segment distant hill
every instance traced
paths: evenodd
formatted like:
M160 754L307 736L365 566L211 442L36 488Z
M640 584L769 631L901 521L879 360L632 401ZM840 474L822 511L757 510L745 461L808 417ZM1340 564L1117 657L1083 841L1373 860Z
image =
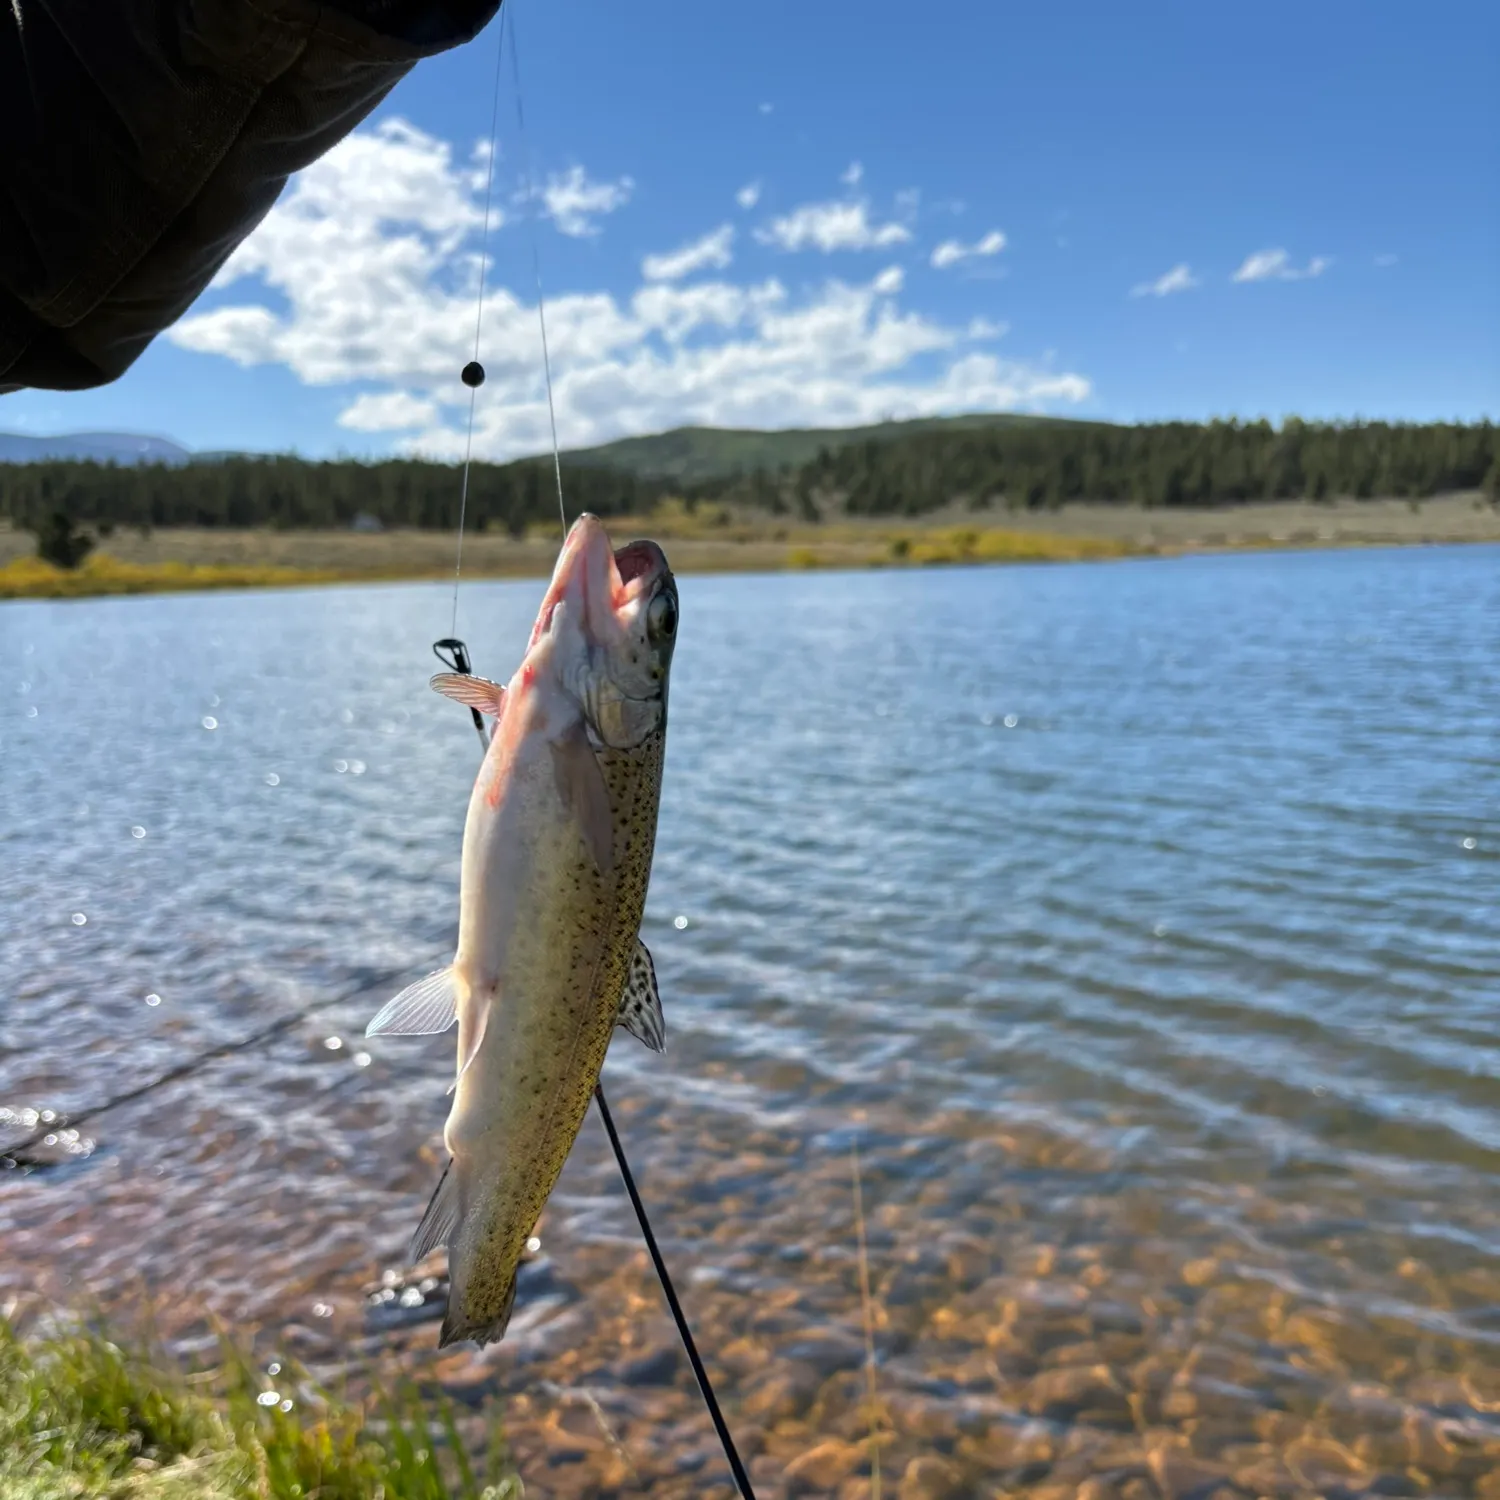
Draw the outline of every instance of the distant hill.
M1039 511L1078 502L1175 507L1225 506L1254 501L1400 498L1482 491L1471 498L1500 507L1500 429L1488 422L1468 424L1249 422L1110 424L1099 422L973 419L870 428L779 433L689 430L597 448L592 463L569 456L562 469L570 512L641 516L670 497L721 506L714 519L758 511L810 522L844 516L913 517L947 509ZM0 464L0 513L23 530L51 523L61 498L77 524L149 527L348 527L367 515L385 526L449 531L456 525L459 490L453 464L411 459L308 461L293 456L247 455L154 469L73 461L55 465ZM506 464L477 463L468 479L466 521L471 528L521 534L536 523L556 524L551 458L530 458ZM660 475L673 462L681 473L732 472L691 481ZM650 477L620 466L623 459L648 470Z
M685 427L658 434L623 439L590 448L572 450L563 455L574 463L621 468L644 479L697 483L809 463L824 449L833 451L870 441L892 443L921 432L1009 426L1077 426L1076 420L1004 413L894 421L861 427L770 430Z
M696 484L805 464L825 449L831 452L870 441L889 444L922 432L1008 426L1079 425L1069 419L1003 413L893 421L859 427L771 430L686 427L565 452L564 458L580 466L616 468L646 480ZM212 451L195 452L165 438L124 433L74 433L45 437L0 432L0 463L25 463L54 459L132 464L161 463L172 465L219 462L238 457L264 457L269 455Z
M122 464L158 463L177 465L189 463L194 457L191 451L167 439L136 434L84 432L41 437L24 434L0 432L0 463L27 463L48 460L111 462Z

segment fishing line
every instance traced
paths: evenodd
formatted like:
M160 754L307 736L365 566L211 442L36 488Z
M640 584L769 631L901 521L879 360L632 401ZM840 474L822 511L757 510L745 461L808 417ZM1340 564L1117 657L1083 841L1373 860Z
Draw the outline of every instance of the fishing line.
M595 1099L644 1238L701 1393L740 1493L747 1500L755 1500L754 1492L718 1403L709 1377L700 1357L669 1272L658 1246L604 1095L602 1081L595 1087Z
M505 32L509 29L512 78L521 161L523 199L526 203L558 508L564 539L568 530L563 484L536 222L536 198L524 113L515 25L511 13L516 0L502 5L491 129L490 166L486 184L485 235L487 242L498 111L500 71ZM678 1333L742 1500L756 1500L755 1493L724 1417L656 1239L606 1100L601 1079L596 1084L594 1095L610 1144ZM476 311L474 358L461 377L471 390L469 426L462 485L458 546L454 584L453 635L433 644L438 658L458 674L472 674L466 644L456 637L457 601L463 541L463 509L467 496L475 398L485 376L479 361L480 310ZM470 710L482 746L487 750L489 742L478 709ZM482 311L484 258L482 249L478 302Z
M472 357L459 376L470 392L457 533L450 636L433 644L435 653L456 671L470 673L468 665L460 666L451 657L467 660L467 648L455 635L478 389L487 378L479 358L493 195L495 161L498 154L498 120L506 33L510 36L511 67L521 159L523 198L526 205L558 508L564 538L568 529L561 471L559 443L536 223L535 194L520 78L517 42L513 14L515 0L501 6L498 25L483 217ZM471 710L482 744L488 741L478 710Z
M155 1078L79 1112L59 1115L29 1136L0 1150L0 1168L15 1168L39 1165L27 1159L27 1153L53 1136L125 1104L143 1097L168 1084L200 1071L213 1061L251 1048L293 1028L316 1013L385 987L409 971L398 968L364 980L343 993L321 1000L290 1015L281 1018L249 1036L213 1048L169 1069Z
M479 360L489 237L498 128L498 119L507 10L503 5L497 37L483 215L472 359L463 368L460 377L470 393L465 452L462 474L450 635L455 637L467 500L478 389L484 383L485 371Z
M881 1500L882 1493L878 1433L878 1416L873 1305L870 1290L868 1255L858 1137L857 1131L851 1145L853 1197L857 1238L857 1256L866 1359L867 1395L869 1410L871 1467L871 1500Z
M526 132L514 20L510 24L511 47L510 55L523 180L523 192L527 210L544 373L559 512L564 538L567 534L568 526L564 500L553 386L545 318L545 304L542 284L536 222L535 197L528 137Z

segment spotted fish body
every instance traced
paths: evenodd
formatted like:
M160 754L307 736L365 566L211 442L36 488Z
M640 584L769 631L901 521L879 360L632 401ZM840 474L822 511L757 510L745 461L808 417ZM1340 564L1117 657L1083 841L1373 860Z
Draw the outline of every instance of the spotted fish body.
M498 1337L509 1314L518 1259L580 1131L617 1022L621 998L636 949L654 843L665 734L659 731L638 749L600 757L616 818L613 843L616 865L602 876L566 821L548 818L532 825L534 888L519 915L501 981L502 998L474 1063L460 1079L444 1136L459 1178L460 1220L449 1250L450 1297L441 1340ZM526 803L545 808L550 765L532 772L542 785Z
M451 1160L412 1245L413 1259L446 1242L451 1290L440 1342L499 1340L510 1318L520 1256L579 1132L617 1024L659 1049L663 1032L652 964L638 937L654 848L666 736L666 685L676 626L676 590L659 547L637 542L612 554L601 523L583 516L570 532L524 661L507 688L463 676L433 679L438 689L498 717L470 804L464 839L459 940L453 965L402 993L372 1021L369 1032L439 1030L458 1020L458 1076L444 1136Z

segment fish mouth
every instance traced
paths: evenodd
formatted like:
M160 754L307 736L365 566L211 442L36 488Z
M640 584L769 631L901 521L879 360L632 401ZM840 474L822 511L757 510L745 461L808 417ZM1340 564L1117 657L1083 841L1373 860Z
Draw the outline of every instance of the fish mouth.
M670 572L664 553L658 544L651 540L638 539L627 543L614 551L614 557L622 585L627 587L637 579L653 580Z
M529 642L528 650L551 628L553 615L558 604L566 600L589 637L596 641L603 639L619 584L619 577L605 528L597 516L584 512L570 527L555 565L552 577Z
M628 604L671 585L672 575L663 550L651 540L635 540L613 550L603 523L595 514L584 512L574 521L564 542L529 644L533 646L550 628L556 606L567 600L570 614L594 645L603 645L619 636L622 612Z

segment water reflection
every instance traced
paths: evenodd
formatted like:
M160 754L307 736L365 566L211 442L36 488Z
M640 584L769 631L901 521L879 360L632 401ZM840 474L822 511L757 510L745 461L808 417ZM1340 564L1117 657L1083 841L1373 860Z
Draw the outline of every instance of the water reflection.
M622 1042L609 1060L615 1110L742 1442L772 1492L861 1494L869 1432L849 1153L859 1129L887 1470L913 1495L1032 1489L1110 1495L1491 1493L1500 1444L1497 977L1500 973L1500 672L1492 645L1500 582L1493 548L1061 568L685 581L660 851L646 920L672 1034L664 1060ZM0 655L27 690L0 723L0 949L11 988L0 1014L0 1141L306 1010L263 1044L87 1123L98 1149L48 1173L0 1175L0 1288L134 1301L170 1287L184 1337L206 1303L319 1363L390 1349L430 1361L442 1260L406 1275L399 1258L437 1170L452 1039L355 1049L373 1006L452 951L460 828L475 765L468 721L426 690L425 643L448 626L440 587L5 606ZM604 1494L629 1470L650 1494L712 1494L718 1463L601 1135L591 1120L544 1222L506 1345L436 1366L456 1391L508 1390L514 1441L539 1494ZM539 585L469 588L463 625L480 671L504 677L526 637ZM186 634L206 645L188 661L166 647Z

